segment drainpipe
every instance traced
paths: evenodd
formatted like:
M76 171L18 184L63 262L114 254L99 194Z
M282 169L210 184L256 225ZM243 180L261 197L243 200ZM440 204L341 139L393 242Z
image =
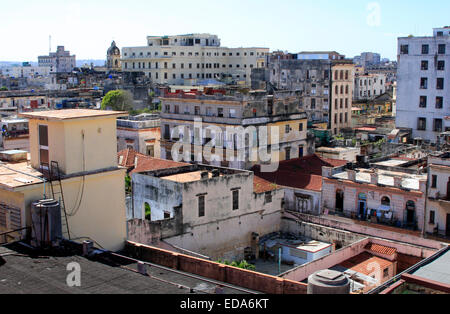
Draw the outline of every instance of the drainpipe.
M429 183L430 175L430 168L428 160L427 161L427 178L425 196L425 200L424 209L423 220L422 233L422 237L425 238L426 234L425 227L426 229L426 219L428 204Z

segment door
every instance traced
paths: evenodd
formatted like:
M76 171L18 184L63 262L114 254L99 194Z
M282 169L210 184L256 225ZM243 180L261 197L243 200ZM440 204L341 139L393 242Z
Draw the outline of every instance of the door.
M450 200L450 177L449 180L447 184L447 198L445 199Z
M39 130L39 160L40 164L49 164L49 155L48 130L48 126L46 125L40 125L38 126Z
M359 201L359 216L360 214L361 218L364 218L365 217L366 207L366 202L364 201Z

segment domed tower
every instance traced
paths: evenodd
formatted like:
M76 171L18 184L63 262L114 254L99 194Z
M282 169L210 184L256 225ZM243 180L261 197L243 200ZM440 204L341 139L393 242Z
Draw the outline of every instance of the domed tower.
M120 49L117 47L115 41L113 41L110 48L107 51L107 63L106 65L108 70L121 70L121 60L120 62L121 54Z

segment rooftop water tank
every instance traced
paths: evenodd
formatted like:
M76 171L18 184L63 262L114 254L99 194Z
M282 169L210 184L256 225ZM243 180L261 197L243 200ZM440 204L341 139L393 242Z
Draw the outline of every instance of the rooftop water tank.
M321 270L309 276L308 281L307 294L350 294L350 282L348 278L342 273L337 271L329 270Z
M32 227L32 245L38 248L49 248L57 245L62 237L61 210L59 202L52 199L42 200L32 203L31 209Z

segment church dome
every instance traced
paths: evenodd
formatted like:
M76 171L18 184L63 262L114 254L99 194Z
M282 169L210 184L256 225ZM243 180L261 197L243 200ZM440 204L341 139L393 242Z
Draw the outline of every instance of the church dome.
M112 55L120 55L120 50L116 45L115 41L113 41L110 48L108 49L107 54L107 55L111 56Z

